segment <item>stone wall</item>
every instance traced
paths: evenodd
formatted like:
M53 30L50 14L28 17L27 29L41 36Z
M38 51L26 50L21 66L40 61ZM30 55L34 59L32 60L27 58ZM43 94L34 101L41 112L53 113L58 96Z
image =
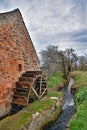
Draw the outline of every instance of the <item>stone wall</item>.
M45 126L49 124L50 123L54 122L60 115L62 111L62 105L60 101L59 100L56 104L56 102L50 107L44 110L41 110L33 115L32 116L31 122L30 120L23 128L20 129L23 130L43 130L44 125ZM45 127L44 129L45 130Z
M16 10L9 12L5 13L1 13L0 16L0 118L2 115L6 115L10 109L11 99L12 101L13 88L15 87L15 83L20 75L24 72L27 71L32 71L34 70L39 71L40 69L39 61L37 55L30 37L27 30L20 12L17 8Z

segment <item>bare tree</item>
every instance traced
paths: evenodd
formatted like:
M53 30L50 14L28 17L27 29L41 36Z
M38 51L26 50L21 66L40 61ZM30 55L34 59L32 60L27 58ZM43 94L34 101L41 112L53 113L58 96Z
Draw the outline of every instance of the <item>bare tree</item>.
M41 54L42 63L42 67L47 73L49 75L53 74L53 73L58 71L62 71L64 75L64 78L68 79L67 78L68 76L70 71L71 71L73 66L75 66L77 59L77 57L75 53L75 50L71 48L69 49L64 50L66 51L62 51L58 50L58 47L57 46L53 46L49 45L46 49L47 50L42 50L40 54Z
M67 74L69 74L69 73L72 69L72 67L76 66L77 60L78 59L74 49L70 48L71 49L66 49L65 53L66 59L67 63L66 61L67 65Z
M58 47L57 46L53 46L49 45L46 49L47 50L43 50L40 52L41 56L41 63L42 67L47 74L50 75L58 70Z
M66 61L67 63L65 53L64 51L60 51L58 52L59 58L59 63L60 69L63 73L64 74L64 78L68 77L67 76L67 70Z
M67 49L64 51L60 51L58 52L60 61L60 66L62 67L60 67L64 75L64 79L65 77L67 79L70 72L71 71L72 71L73 66L76 66L77 57L74 49L70 48L71 49Z

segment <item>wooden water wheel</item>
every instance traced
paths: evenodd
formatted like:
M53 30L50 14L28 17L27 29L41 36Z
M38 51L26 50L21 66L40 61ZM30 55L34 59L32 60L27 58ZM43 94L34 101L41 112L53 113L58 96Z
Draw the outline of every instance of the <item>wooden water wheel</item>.
M16 104L26 106L29 104L27 103L34 101L34 100L42 98L44 95L47 95L47 84L46 77L40 72L42 71L29 71L25 73L20 77L18 82L16 82L16 88L15 88L13 97L12 104Z

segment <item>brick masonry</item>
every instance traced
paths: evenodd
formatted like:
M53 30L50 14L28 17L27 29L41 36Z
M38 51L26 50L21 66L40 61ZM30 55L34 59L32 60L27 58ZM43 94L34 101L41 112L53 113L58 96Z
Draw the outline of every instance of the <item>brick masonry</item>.
M39 71L40 69L39 61L34 47L28 32L25 25L21 14L19 10L17 9L10 12L0 14L0 117L6 115L9 111L11 107L11 104L13 92L13 88L15 87L15 83L20 75L24 72L27 71L32 71L34 70Z

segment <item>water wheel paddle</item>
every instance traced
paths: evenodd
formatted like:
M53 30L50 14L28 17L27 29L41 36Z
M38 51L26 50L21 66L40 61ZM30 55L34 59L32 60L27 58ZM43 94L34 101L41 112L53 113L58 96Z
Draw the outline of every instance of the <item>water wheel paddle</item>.
M24 73L23 73L21 77L20 77L18 82L16 82L16 88L15 88L13 97L12 104L16 104L24 106L27 106L29 102L31 102L37 99L39 99L43 97L45 95L47 95L47 83L45 75L43 75L41 71L28 71Z

